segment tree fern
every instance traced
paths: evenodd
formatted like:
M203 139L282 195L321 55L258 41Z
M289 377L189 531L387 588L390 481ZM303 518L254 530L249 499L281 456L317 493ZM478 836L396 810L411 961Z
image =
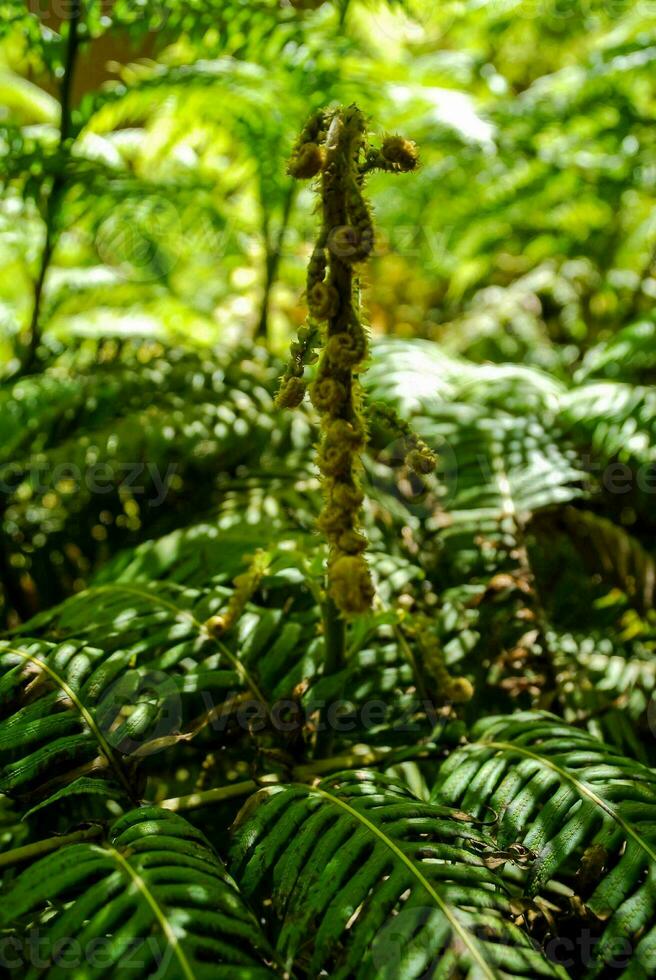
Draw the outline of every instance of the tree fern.
M66 12L0 0L0 155L0 362L0 614L0 962L12 975L340 978L650 977L656 972L654 680L653 359L653 25L637 5L588 3L570 11L498 5L348 0L73 1ZM310 195L293 178L314 180L321 222L312 248ZM277 355L296 328L286 370ZM390 129L373 138L372 118Z
M593 378L620 379L626 382L639 383L648 383L653 376L655 366L654 357L654 337L656 325L651 319L645 318L620 330L607 341L591 349L585 356L577 377L588 382Z
M505 688L516 699L530 690L533 705L551 704L554 696L569 718L584 721L626 751L644 760L649 757L632 731L632 724L645 725L648 695L639 680L630 687L631 712L622 718L625 705L621 689L610 685L602 692L578 664L575 651L588 644L584 632L614 644L615 663L641 655L638 647L627 647L632 627L641 640L649 636L649 625L638 625L652 607L650 550L641 547L619 522L621 516L608 481L615 455L635 466L646 463L650 454L640 450L634 415L625 417L625 431L615 424L607 402L598 400L598 384L586 384L567 390L534 370L519 371L513 366L481 366L448 357L428 343L384 341L368 374L373 393L414 413L414 427L440 455L435 487L416 498L399 485L397 496L421 542L430 577L444 596L447 589L468 590L469 626L478 640L465 639L470 667L484 683ZM626 593L623 602L592 586L588 605L582 600L576 623L572 621L573 600L561 562L571 563ZM640 388L610 385L632 391L630 405L640 404ZM573 423L572 406L580 404L580 423ZM479 655L483 661L477 669L471 661ZM497 663L488 662L496 648ZM578 635L573 647L567 637ZM618 610L612 623L613 603Z
M72 598L30 622L0 650L4 666L3 691L2 784L4 791L26 798L33 805L72 783L76 793L95 790L86 777L109 778L128 799L139 800L143 785L134 775L136 761L162 749L212 731L217 719L225 726L241 695L260 707L262 725L266 726L269 706L277 699L290 697L296 684L311 679L319 667L314 615L301 591L293 618L285 617L280 606L247 605L235 627L224 638L213 633L210 621L228 607L233 591L219 587L204 591L173 585L133 583L101 585ZM56 642L31 639L39 634Z
M509 919L509 898L500 878L486 866L486 855L492 853L487 836L469 824L465 813L420 802L396 782L366 773L345 772L311 787L295 786L267 789L247 804L237 822L230 863L247 896L260 900L273 896L272 908L261 907L276 924L277 947L288 968L300 967L306 975L315 976L326 970L334 977L420 977L437 969L441 975L536 977L562 974L535 950ZM316 935L309 955L304 953L309 933Z
M54 853L35 862L12 883L0 917L3 928L25 925L39 936L41 955L36 963L18 953L12 976L66 976L73 958L75 971L89 977L102 977L109 970L136 968L148 975L187 979L207 977L251 979L280 975L269 965L274 959L257 921L204 836L181 817L155 807L142 807L122 815L105 834L86 834L100 839L66 844ZM114 931L114 940L107 942L108 930Z
M582 548L590 554L592 567L622 589L633 599L640 610L648 610L654 607L654 588L656 584L656 566L650 553L628 531L609 520L588 511L582 511L572 507L565 509L564 516L567 527L575 539L579 539Z
M587 911L591 924L600 934L587 975L596 977L618 949L618 941L629 940L633 962L624 976L650 975L654 968L654 920L656 908L652 882L656 867L654 820L656 813L656 777L652 770L624 757L587 734L565 725L552 715L520 714L507 718L487 718L476 726L472 735L478 739L452 755L443 766L434 793L434 800L461 807L482 818L489 806L499 820L495 836L500 848L519 840L535 855L526 879L530 895L538 893L554 878L569 883ZM596 855L599 871L584 883L583 867Z
M591 382L573 390L563 405L562 420L574 437L590 447L603 464L616 459L631 465L639 465L654 460L653 409L653 389L616 382Z
M0 393L9 411L3 417L4 450L0 473L7 576L17 578L16 597L22 619L44 602L61 598L76 580L81 585L97 557L140 538L155 521L162 530L183 521L185 512L192 514L196 480L211 479L220 457L225 476L245 462L259 466L273 426L270 416L275 362L259 362L244 353L248 367L236 389L242 355L225 351L220 366L203 355L170 350L148 343L106 342L63 355L42 374L20 380ZM21 596L20 577L29 584L28 594ZM81 522L86 524L85 535L75 533ZM100 356L101 366L94 365L93 355Z

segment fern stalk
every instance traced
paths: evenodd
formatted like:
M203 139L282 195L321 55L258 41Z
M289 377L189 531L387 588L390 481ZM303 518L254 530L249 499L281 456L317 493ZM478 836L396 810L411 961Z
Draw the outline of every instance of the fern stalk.
M59 160L59 167L54 176L50 192L47 198L45 216L45 236L38 274L34 287L34 298L27 342L21 361L20 373L28 373L34 364L41 337L40 323L44 292L45 280L51 263L56 237L55 228L65 187L65 178L63 172L64 155L71 135L72 125L72 109L71 102L72 88L79 45L79 30L81 15L81 0L72 0L71 4L65 60L60 92L61 113L60 118L60 129L57 153Z
M0 868L6 868L38 858L59 848L66 845L99 838L103 834L103 829L99 824L94 826L67 834L44 839L11 850L0 854Z
M256 329L255 338L264 341L268 339L268 333L271 299L271 295L277 278L283 246L291 215L295 196L295 186L292 182L287 189L285 195L280 223L277 234L273 235L270 230L266 200L262 200L264 241L265 245L265 277L260 312Z
M360 308L359 282L355 267L370 256L374 242L373 220L363 193L364 175L374 168L399 173L416 168L417 154L414 144L399 137L386 137L380 150L367 145L365 117L354 104L346 108L317 111L306 123L293 150L288 173L299 179L319 178L318 190L321 204L321 228L308 266L306 290L310 321L292 345L292 358L280 386L278 405L293 408L302 402L307 387L303 377L306 363L315 360L314 339L319 323L322 351L309 396L321 419L321 437L317 459L325 503L317 523L328 543L327 596L323 606L325 646L324 676L340 672L346 660L346 619L369 610L375 596L369 567L364 554L368 543L361 524L362 491L360 477L362 466L360 456L367 444L367 423L359 375L369 350ZM324 727L317 744L324 753L330 750L333 734Z
M391 755L389 751L361 746L360 750L320 759L294 767L292 775L294 780L299 783L312 782L319 776L355 767L362 768L384 763ZM250 794L266 785L273 785L273 779L269 783L263 778L258 781L246 780L165 800L159 804L161 808L175 812L186 810L194 810L199 808Z
M289 173L300 180L320 177L321 227L308 267L306 290L310 321L292 345L292 358L281 384L277 403L282 407L295 407L302 402L307 387L303 377L305 365L314 359L313 342L316 323L322 324L320 361L310 389L311 401L322 419L318 461L325 504L317 523L329 543L328 596L341 616L348 617L367 611L372 605L374 590L364 553L368 543L361 526L362 489L360 484L361 456L367 442L367 425L359 376L369 348L360 310L359 283L355 267L370 256L375 238L370 208L363 194L364 176L374 168L396 173L412 170L418 164L415 144L398 137L386 137L380 150L367 146L365 118L355 105L344 108L318 111L307 121L296 144L289 165ZM331 622L332 611L329 605L328 628L332 632L329 657L338 667L343 661L343 645L337 650L337 630Z

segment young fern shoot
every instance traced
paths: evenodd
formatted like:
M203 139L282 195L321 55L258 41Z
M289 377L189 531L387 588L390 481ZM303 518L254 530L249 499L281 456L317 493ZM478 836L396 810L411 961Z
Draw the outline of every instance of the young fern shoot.
M328 597L343 618L364 612L371 606L374 592L369 569L364 553L368 544L359 519L364 496L361 486L361 455L367 443L367 416L359 376L367 356L367 337L361 315L357 266L368 258L374 246L374 230L370 209L363 195L364 175L374 168L399 173L416 169L418 159L415 144L399 137L387 137L380 148L368 147L364 115L356 106L316 112L304 126L290 160L289 171L297 179L319 178L318 190L321 201L321 228L308 266L307 289L309 320L292 346L292 356L278 394L279 406L292 407L299 405L305 394L304 368L315 356L313 347L319 343L321 350L315 377L310 386L310 398L321 419L321 440L317 456L325 502L317 524L329 543ZM423 463L431 469L436 461L426 447Z

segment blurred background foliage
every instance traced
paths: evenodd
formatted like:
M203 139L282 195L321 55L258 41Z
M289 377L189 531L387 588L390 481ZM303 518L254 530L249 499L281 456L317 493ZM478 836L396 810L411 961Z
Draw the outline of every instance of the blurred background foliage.
M0 56L2 164L0 326L3 357L10 366L20 339L29 329L51 182L60 173L60 204L51 216L53 247L42 303L44 335L53 342L74 336L122 332L202 343L260 333L281 350L304 314L300 291L313 223L307 190L297 194L284 170L292 139L310 110L329 101L358 102L369 116L411 136L421 147L422 169L410 183L372 179L372 194L382 235L367 275L369 314L374 331L436 339L448 350L478 360L521 360L569 377L590 350L623 327L641 321L651 331L656 227L653 215L656 157L653 120L656 13L651 3L542 0L365 3L343 0L182 2L85 0L78 58L70 98L70 142L63 157L59 139L59 86L65 60L67 2L3 0Z

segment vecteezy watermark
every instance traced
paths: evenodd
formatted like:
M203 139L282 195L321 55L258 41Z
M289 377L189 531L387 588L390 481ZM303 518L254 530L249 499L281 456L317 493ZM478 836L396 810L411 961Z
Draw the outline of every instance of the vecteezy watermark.
M46 931L33 928L24 936L0 936L0 968L13 971L32 969L43 971L53 967L71 972L71 976L84 975L89 968L95 970L111 970L119 961L122 969L134 969L135 974L141 974L146 967L150 976L163 976L167 973L174 950L172 945L164 936L152 935L135 938L106 935L95 937L83 943L71 935L53 939Z
M153 282L166 278L178 263L203 255L208 262L222 259L229 255L252 255L258 253L261 243L259 233L245 231L239 224L229 221L219 230L208 215L191 219L172 202L157 200L139 202L123 201L100 223L95 236L95 248L101 261L126 281ZM332 253L346 260L361 251L373 258L380 258L392 253L410 260L427 253L435 264L443 262L447 254L447 229L434 230L419 222L396 224L390 232L359 230L349 225L336 227L331 230L327 244ZM297 246L291 241L284 241L280 250L281 257L295 262L298 258Z
M373 966L391 976L403 976L405 967L411 960L413 968L413 976L426 980L433 976L448 947L457 952L464 949L459 939L446 935L440 925L443 921L442 913L435 906L411 905L388 919L373 939L371 949ZM618 936L609 948L605 948L602 962L599 945L599 935L583 928L577 936L550 936L541 945L528 937L514 941L500 928L499 932L503 937L503 945L513 947L521 958L521 952L542 952L548 960L568 970L600 966L603 961L610 970L622 970L627 968L635 955L634 947L626 937ZM479 939L489 946L491 937L489 920L484 926L471 925L467 929L473 940Z
M466 23L469 12L467 4L432 4L422 0L408 0L402 5L394 6L381 1L367 9L363 23L372 35L374 41L399 44L421 43L428 37L434 42L446 36L455 28ZM555 26L582 20L598 12L599 5L597 0L579 0L575 3L570 0L522 0L512 6L512 23L538 21ZM609 20L627 13L653 13L656 0L606 0L602 8ZM503 21L508 21L507 0L485 0L485 15L492 21L497 10Z
M51 466L45 460L42 464L35 460L26 470L18 464L9 464L0 470L0 495L13 495L18 486L27 487L33 496L44 496L49 492L55 492L65 496L73 496L83 491L93 495L107 495L114 492L125 493L132 497L143 497L148 507L158 507L163 503L170 489L177 467L174 463L168 464L163 472L155 462L134 461L115 462L101 461L84 466L64 462Z
M616 460L607 463L584 453L580 460L579 464L584 472L599 486L608 493L614 495L626 495L637 489L641 494L649 494L656 493L656 463L648 461L631 465L622 461Z
M209 213L191 218L179 204L157 198L138 201L130 199L119 203L101 222L96 232L94 242L100 260L126 281L154 282L167 277L178 263L202 255L214 262L232 254L256 255L261 245L259 233L244 230L238 222L227 221L219 230ZM399 221L388 234L379 229L374 233L369 229L360 230L350 225L335 226L329 233L327 245L331 252L346 260L358 252L377 258L392 254L403 256L408 260L427 254L434 263L442 263L447 257L448 228L433 229L421 222L403 222ZM297 246L293 241L287 240L281 244L280 257L294 261L298 258Z
M268 704L239 690L225 692L218 704L212 691L196 692L202 705L201 714L186 718L181 690L174 676L155 670L134 669L121 676L102 697L95 711L96 722L109 744L124 756L147 756L166 749L175 741L188 738L202 727L218 734L236 730L252 735L265 731L273 731L288 736L311 730L318 733L329 730L342 735L365 734L391 724L395 731L417 736L436 731L448 721L448 710L430 700L409 696L394 704L374 698L357 703L347 698L313 699L303 702L290 698L280 698Z
M256 255L261 243L257 232L249 234L236 222L229 220L219 225L211 208L195 208L189 203L173 202L156 196L138 200L129 198L119 203L100 223L95 233L94 246L101 262L126 281L146 283L165 280L180 263L202 263L209 266L231 255Z
M136 201L130 199L119 204L105 219L98 228L95 241L98 253L103 262L117 270L127 279L143 282L156 281L169 275L178 260L175 244L182 236L180 214L174 204L161 198Z
M24 936L5 936L0 938L0 968L13 971L30 968L41 971L54 967L76 976L88 970L111 970L118 962L123 970L133 969L141 975L146 967L149 976L166 976L176 949L165 936L151 934L132 938L110 935L98 936L83 942L72 936L51 937L46 929L31 928ZM448 948L462 950L461 942L444 933L442 912L433 905L401 908L397 915L389 916L371 942L372 966L390 976L402 976L405 959L412 959L415 976L420 980L429 980ZM548 960L568 970L600 966L599 937L585 928L578 936L552 936L541 946L530 939L514 942L504 933L503 946L513 946L521 959L521 953L542 951ZM619 936L604 953L603 962L609 970L624 970L635 961L635 950L628 938ZM489 918L485 927L467 926L473 941L480 940L492 949Z
M429 33L434 39L447 32L455 17L447 15L442 9L437 16L438 5L427 3L423 0L411 0L397 7L381 2L369 9L364 23L371 33L374 42L412 43L420 41Z
M341 734L369 731L388 723L392 723L395 731L419 734L428 726L433 730L443 722L444 715L441 707L428 699L410 697L404 703L394 706L381 699L370 699L357 703L347 698L338 698L333 700L315 699L304 703L291 699L279 699L268 705L252 698L239 700L237 708L212 713L211 728L220 733L231 723L253 734L270 728L283 733L293 733L309 725L317 732L328 730ZM213 711L212 699L203 695L208 715Z

